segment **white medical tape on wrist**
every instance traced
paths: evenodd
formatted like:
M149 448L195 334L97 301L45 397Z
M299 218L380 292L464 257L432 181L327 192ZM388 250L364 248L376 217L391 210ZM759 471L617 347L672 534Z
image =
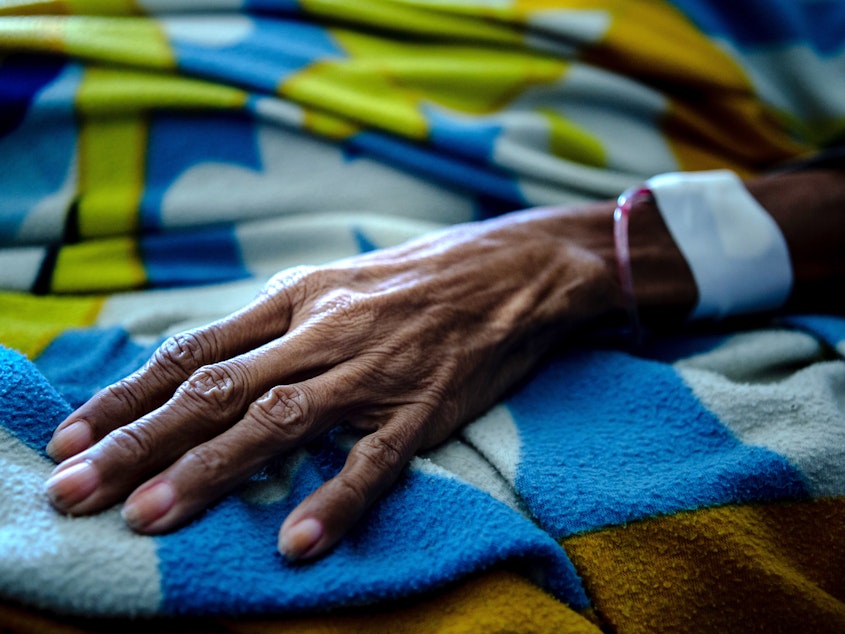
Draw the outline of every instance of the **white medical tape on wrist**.
M770 310L783 306L789 297L793 282L793 273L787 244L777 224L761 205L753 198L737 175L727 169L718 171L662 174L649 179L646 184L653 194L666 225L690 267L698 288L698 303L691 315L691 319L712 318Z

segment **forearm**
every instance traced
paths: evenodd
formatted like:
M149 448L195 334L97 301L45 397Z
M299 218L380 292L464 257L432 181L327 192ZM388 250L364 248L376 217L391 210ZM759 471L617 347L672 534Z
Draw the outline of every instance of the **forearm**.
M775 175L758 179L748 184L749 190L772 216L779 226L789 247L795 279L793 291L788 305L792 310L845 312L845 169L820 169L816 170Z
M750 192L775 220L788 244L794 275L794 285L787 308L791 310L842 311L845 307L845 295L842 291L845 280L845 174L840 170L827 169L767 176L745 183ZM637 204L631 215L629 237L635 296L639 313L649 327L659 329L681 325L698 301L698 291L692 273L653 202L644 201ZM512 221L531 224L536 230L554 235L561 241L573 241L601 258L604 263L612 295L605 308L608 314L624 314L625 302L618 280L617 262L613 238L613 212L616 204L610 201L576 208L553 208L533 209L513 215Z

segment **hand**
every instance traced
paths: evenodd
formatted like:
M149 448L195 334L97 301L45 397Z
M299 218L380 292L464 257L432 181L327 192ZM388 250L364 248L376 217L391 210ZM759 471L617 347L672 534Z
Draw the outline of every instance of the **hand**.
M274 458L290 452L342 422L369 433L352 447L343 470L307 498L283 521L278 548L291 559L313 557L329 549L394 481L416 451L441 443L461 425L484 412L531 370L555 342L575 327L618 308L620 302L615 273L607 260L584 246L593 233L610 240L612 204L584 214L555 210L535 210L490 221L458 226L437 235L318 268L296 268L275 276L256 300L242 310L208 326L169 338L141 370L98 393L58 426L47 452L61 463L45 485L55 508L73 515L95 513L127 498L122 512L128 524L139 533L162 533L185 523Z

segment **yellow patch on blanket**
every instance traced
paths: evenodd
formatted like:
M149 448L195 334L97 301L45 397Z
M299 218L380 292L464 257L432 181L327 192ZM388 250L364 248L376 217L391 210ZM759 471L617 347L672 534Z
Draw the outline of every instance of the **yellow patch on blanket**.
M582 577L596 610L614 631L639 632L743 632L753 629L760 631L845 631L845 541L845 498L838 497L814 501L706 509L629 524L564 539L563 544Z
M323 634L350 634L354 632L390 632L396 634L475 634L479 632L498 634L517 632L521 634L598 634L601 630L586 618L551 597L519 575L506 571L495 571L476 578L426 600L389 609L385 606L369 610L331 616L233 622L226 621L232 632L243 634L279 634L299 632L309 632Z
M105 299L98 297L61 297L49 296L39 297L15 293L0 293L0 313L4 316L0 323L0 344L16 349L31 359L36 357L60 334L70 328L89 326L94 322Z

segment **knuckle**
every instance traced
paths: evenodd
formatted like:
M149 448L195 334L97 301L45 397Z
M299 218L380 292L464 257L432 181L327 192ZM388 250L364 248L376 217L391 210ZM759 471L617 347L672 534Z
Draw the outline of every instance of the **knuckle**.
M136 384L131 378L125 378L105 388L105 393L131 412L136 415L144 411L145 407L145 401Z
M372 434L363 438L356 444L355 449L357 456L365 461L381 473L394 473L405 461L405 453L393 439L376 434Z
M317 309L321 312L346 316L364 311L364 307L360 294L345 288L337 288L326 293L317 304Z
M276 273L265 285L259 294L259 298L274 301L282 300L290 304L307 294L306 289L313 284L313 279L317 270L316 266L302 265Z
M370 490L366 482L361 477L351 474L338 476L335 480L336 485L340 491L341 498L351 499L357 508L362 509L369 505L370 496Z
M346 288L337 288L323 294L319 301L314 304L313 314L327 326L334 325L329 330L329 337L335 334L347 338L350 331L361 333L372 333L378 324L376 306L364 293L356 292ZM343 325L343 330L337 329L336 324L340 321Z
M208 444L195 447L186 452L182 459L186 465L192 469L200 472L203 476L203 481L207 484L211 481L218 479L225 476L233 471L233 460L227 453L211 445Z
M167 370L175 371L184 376L189 374L204 364L204 360L209 352L214 352L207 350L210 339L203 338L197 331L188 331L171 336L160 346L153 356L152 363Z
M180 388L177 394L195 405L221 413L234 415L241 407L246 390L245 379L241 372L235 370L237 364L231 363L226 365L221 364L205 366L194 372Z
M323 312L331 312L344 313L353 311L356 307L357 303L357 298L355 293L345 288L338 288L327 292L323 296L317 304L317 308Z
M155 443L151 433L144 426L137 424L122 427L110 432L106 438L109 444L119 452L125 462L132 463L140 462L154 455Z
M270 435L286 440L292 438L303 436L308 426L308 400L305 393L301 389L291 386L274 388L266 395L251 405L249 411L250 417L259 425L268 431Z

